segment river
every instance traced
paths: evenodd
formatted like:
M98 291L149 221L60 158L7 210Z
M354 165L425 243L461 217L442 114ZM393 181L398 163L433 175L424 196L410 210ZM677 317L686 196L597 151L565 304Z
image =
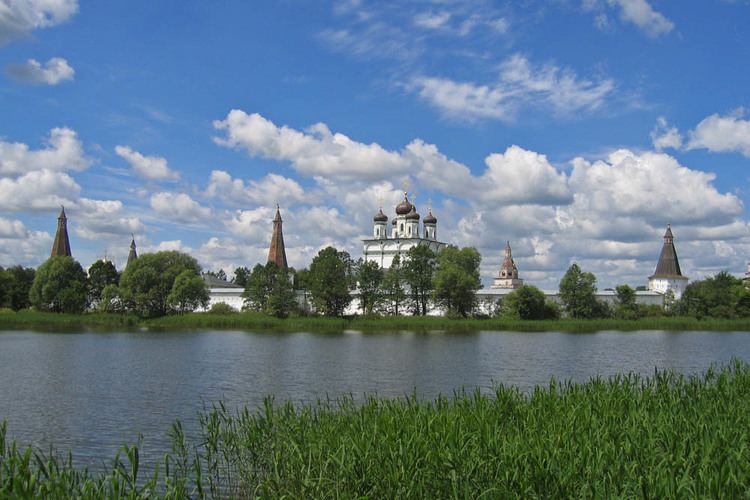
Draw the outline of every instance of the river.
M51 444L62 451L73 450L75 464L97 467L112 459L122 443L135 443L139 434L143 435L142 453L153 460L168 450L167 430L177 417L190 429L196 429L197 415L202 406L222 399L230 408L244 406L257 407L266 395L274 395L277 401L309 402L319 398L369 394L398 397L415 392L421 399L450 394L457 388L490 390L494 384L514 385L527 392L551 379L586 381L591 377L630 372L651 375L656 367L697 375L714 363L724 363L735 357L750 362L750 332L663 332L533 333L499 332L453 333L258 333L229 331L181 332L112 332L48 333L24 331L0 331L0 420L7 419L9 435L46 451Z

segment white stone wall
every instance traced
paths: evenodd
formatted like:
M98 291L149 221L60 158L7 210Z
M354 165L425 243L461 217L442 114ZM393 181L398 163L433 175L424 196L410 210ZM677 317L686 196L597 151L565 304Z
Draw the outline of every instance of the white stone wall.
M686 278L678 279L680 278L653 278L649 280L648 287L649 290L664 294L669 290L673 291L675 299L680 299L688 284L688 279Z

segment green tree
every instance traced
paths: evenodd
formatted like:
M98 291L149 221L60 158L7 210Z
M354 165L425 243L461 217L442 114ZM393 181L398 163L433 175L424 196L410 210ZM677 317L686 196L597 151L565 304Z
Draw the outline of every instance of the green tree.
M293 287L293 282L289 269L282 268L278 268L275 263L270 263L273 267L271 288L267 300L265 311L267 314L281 318L286 318L293 312L297 310L296 292Z
M10 307L10 296L9 292L10 288L10 278L5 269L0 266L0 308L6 308Z
M476 249L468 247L460 249L456 246L450 245L441 252L437 259L437 267L433 279L435 301L447 310L448 315L456 315L465 317L472 313L476 304L476 291L482 287L479 270L481 256Z
M531 320L554 319L560 314L556 305L548 302L543 292L536 287L529 285L523 285L509 294L502 300L501 307L501 313L503 317L514 319Z
M119 283L119 274L113 263L109 261L99 260L92 264L88 270L88 299L90 304L96 304L101 300L103 291L106 286Z
M404 279L400 256L397 253L394 257L390 267L385 273L381 287L382 291L383 306L386 313L394 315L398 315L402 304L406 298L406 293L404 287Z
M238 267L234 270L234 276L232 282L242 287L246 287L247 282L252 271L246 267L242 266Z
M208 271L204 274L214 277L223 281L227 281L227 276L224 270L223 269L219 269L219 271Z
M748 292L741 280L722 270L714 276L690 283L686 288L676 308L680 314L694 316L698 318L708 316L718 318L731 318L747 314L746 304L750 302L750 298L747 298Z
M409 289L409 299L412 311L416 315L427 315L427 307L433 291L433 279L436 268L437 262L435 253L427 246L419 245L410 249L407 253L405 261L403 265L404 277Z
M73 313L80 313L84 311L87 305L87 298L86 275L80 264L71 257L56 256L50 258L40 266L36 273L34 281L30 290L30 300L33 306L42 311Z
M594 318L602 315L604 309L602 305L598 303L595 296L596 288L596 277L591 272L583 272L578 265L577 263L572 264L563 277L559 285L560 298L569 317L580 319L585 319Z
M200 267L194 258L184 253L176 251L162 251L154 253L141 255L133 262L127 266L120 279L120 295L126 308L142 316L150 317L167 315L172 310L168 300L176 278L184 271L189 270L195 276L200 277Z
M244 300L244 308L253 311L262 312L266 310L268 302L268 298L272 289L274 276L278 268L274 262L268 262L265 266L259 263L255 265L247 280L243 294Z
M98 311L112 313L123 313L126 309L125 305L120 295L120 291L118 285L114 284L109 284L103 288L99 301L96 306Z
M378 307L382 300L382 292L381 287L384 277L384 272L380 268L376 262L360 259L356 268L356 277L358 285L360 297L360 305L363 315L371 315Z
M0 306L10 308L17 311L23 309L29 308L31 305L29 293L34 281L36 271L32 268L27 268L20 266L14 266L4 270L4 275L7 279L5 286L5 298L4 302L0 303Z
M618 318L625 319L637 319L640 315L640 311L636 301L636 291L627 285L618 285L615 290L616 295L615 300L615 314Z
M349 263L350 259L348 252L341 252L330 246L321 250L312 260L309 271L309 289L312 303L317 311L327 316L342 316L352 299L349 290L351 280Z
M170 293L167 298L167 302L171 309L179 313L184 313L193 311L199 307L206 308L209 302L209 295L207 287L203 278L192 269L186 269L179 274L175 279Z

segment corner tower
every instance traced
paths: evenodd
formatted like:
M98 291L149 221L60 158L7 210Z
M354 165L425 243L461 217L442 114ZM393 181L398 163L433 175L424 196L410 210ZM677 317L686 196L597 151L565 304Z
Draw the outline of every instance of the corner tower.
M287 261L283 236L282 221L278 204L273 224L273 231L267 259L268 262L274 262L279 268L286 269L287 267Z
M504 260L500 271L498 277L494 279L493 283L489 288L496 289L515 289L521 287L523 284L523 280L519 279L519 275L517 267L512 256L512 252L509 240L506 244Z
M130 245L130 249L127 261L127 266L128 266L138 258L137 253L135 240L134 242L134 235L130 235L132 236Z
M63 207L62 206L58 219L57 229L51 252L51 257L62 256L72 256L69 240L67 229L67 218Z
M671 228L671 224L668 224L663 238L664 242L654 274L648 278L648 290L656 291L663 294L670 290L673 292L675 299L679 299L682 295L688 283L688 278L682 275L674 243L674 237Z

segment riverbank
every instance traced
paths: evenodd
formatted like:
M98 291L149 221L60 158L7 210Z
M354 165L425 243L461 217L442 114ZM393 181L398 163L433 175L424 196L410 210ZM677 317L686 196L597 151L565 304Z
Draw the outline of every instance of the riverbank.
M146 498L157 492L177 498L210 496L319 498L326 497L412 498L541 497L559 498L580 497L743 497L750 488L750 366L738 361L700 376L687 377L663 371L646 380L633 374L579 384L552 382L525 396L514 388L499 387L490 396L477 392L429 401L372 398L360 405L350 400L326 401L300 407L267 400L262 408L235 413L220 405L201 414L199 434L189 441L178 422L171 431L173 448L156 471L139 471L137 447L125 447L108 473L94 474L76 467L67 459L47 457L5 442L5 428L0 426L0 496L35 497L115 497Z
M90 330L133 329L146 328L156 330L226 329L256 331L307 331L338 332L348 330L370 332L419 331L479 331L483 330L536 332L541 331L589 332L611 330L625 331L648 330L685 331L750 331L750 318L730 320L718 319L698 319L687 317L653 317L634 320L605 319L601 320L583 320L567 319L532 321L494 318L486 319L452 319L440 317L416 317L412 316L331 318L321 317L293 317L281 319L256 313L217 314L203 313L193 313L150 319L143 319L133 315L90 313L80 315L45 313L33 311L3 311L0 315L0 329L30 329L72 331L84 329Z

